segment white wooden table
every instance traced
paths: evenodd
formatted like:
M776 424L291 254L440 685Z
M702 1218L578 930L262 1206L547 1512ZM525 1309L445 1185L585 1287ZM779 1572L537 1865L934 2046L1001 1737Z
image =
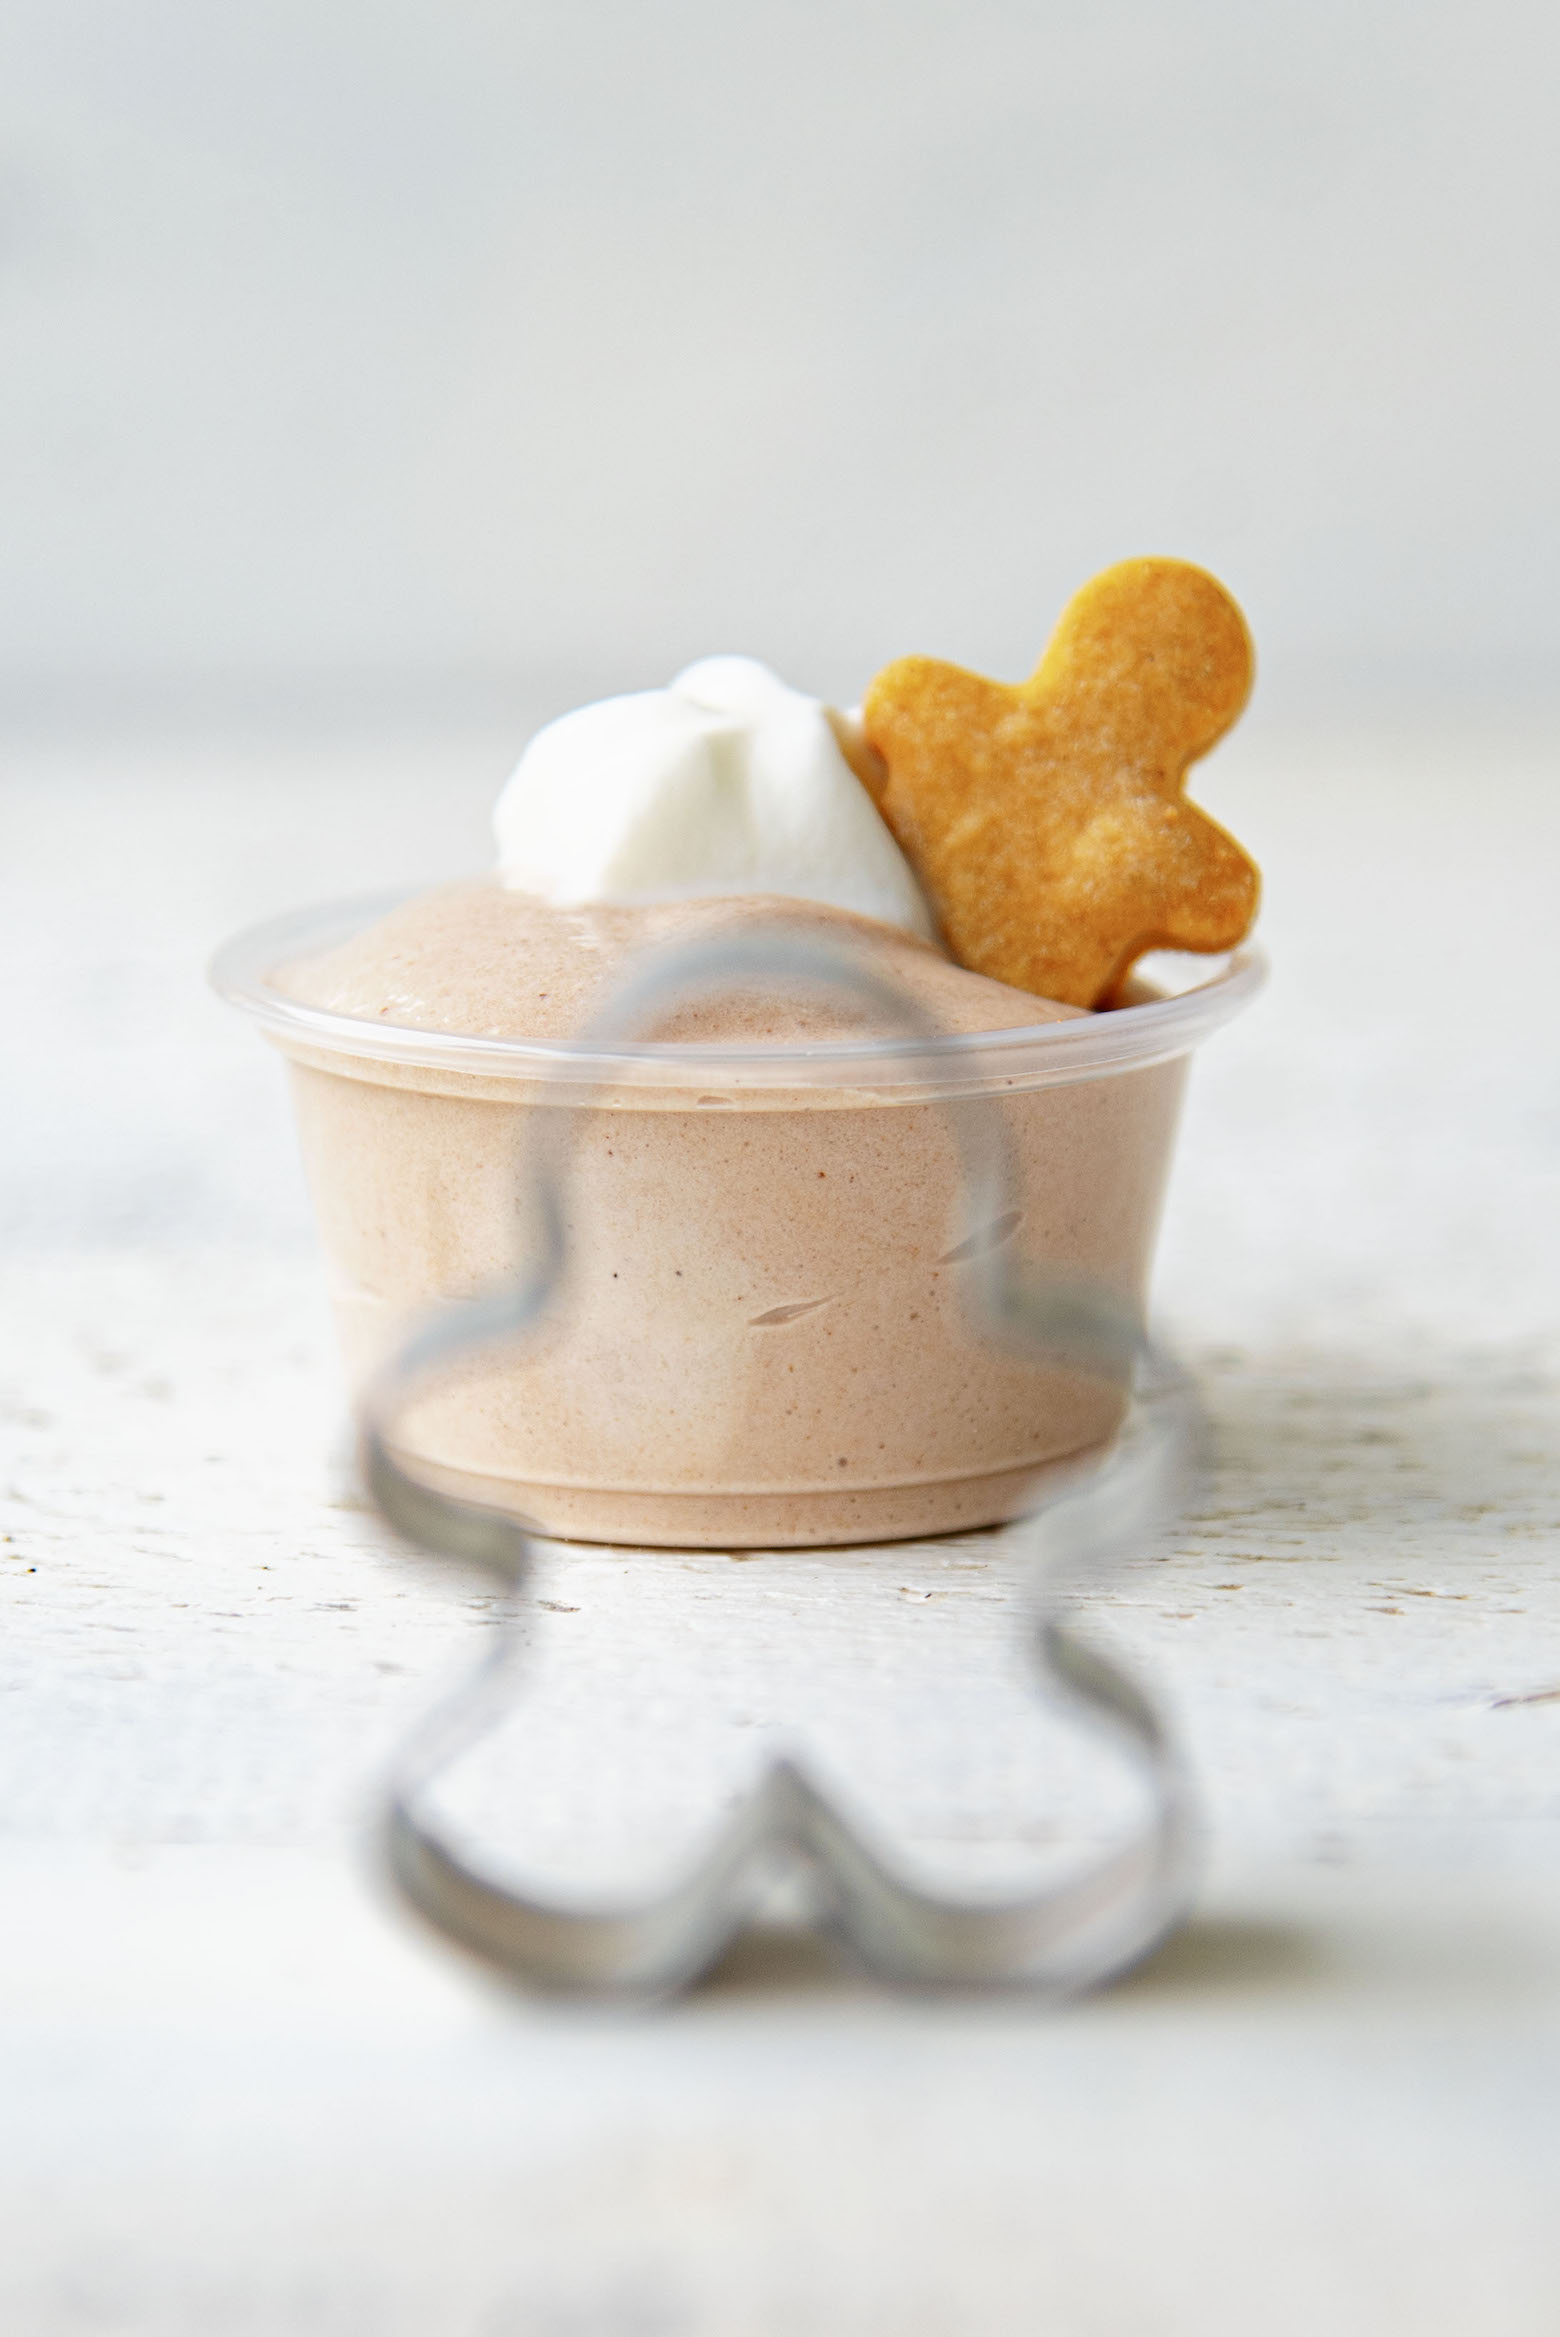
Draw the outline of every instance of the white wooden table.
M757 1939L682 2008L641 2019L520 2002L426 1939L385 1896L364 1830L390 1746L477 1642L488 1609L473 1586L388 1552L342 1470L338 1388L275 1061L202 991L207 950L239 921L313 897L474 865L510 739L14 738L4 748L5 1305L0 1782L0 2329L287 2337L1245 2337L1549 2337L1560 2323L1560 1102L1555 1027L1560 731L1250 734L1214 766L1205 793L1269 867L1270 995L1197 1069L1159 1279L1164 1324L1202 1371L1220 1462L1204 1515L1088 1600L1089 1624L1171 1701L1201 1784L1210 1837L1202 1907L1184 1933L1128 1984L1068 2011L885 1999L809 1947ZM586 1605L631 1674L646 1581L597 1564ZM948 1544L894 1554L896 1581L915 1594L951 1580Z

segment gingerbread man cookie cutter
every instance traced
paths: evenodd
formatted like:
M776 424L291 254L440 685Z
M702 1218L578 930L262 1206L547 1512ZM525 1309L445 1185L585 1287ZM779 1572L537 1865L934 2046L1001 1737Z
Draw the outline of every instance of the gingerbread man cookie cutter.
M435 1807L438 1781L501 1720L524 1684L526 1603L535 1578L533 1535L516 1515L456 1496L419 1476L396 1450L397 1420L442 1374L533 1336L568 1294L569 1252L564 1203L571 1110L546 1113L533 1167L538 1246L523 1277L498 1295L448 1309L383 1370L361 1405L360 1461L365 1484L387 1522L414 1547L483 1571L502 1593L506 1615L483 1662L404 1747L388 1792L383 1832L390 1871L402 1895L439 1933L533 1987L647 1998L685 1987L715 1962L783 1875L802 1883L814 1918L882 1980L922 1986L1015 1985L1061 1993L1096 1985L1137 1960L1175 1925L1189 1896L1194 1830L1187 1782L1169 1730L1142 1688L1077 1634L1066 1614L1070 1590L1149 1542L1182 1507L1199 1437L1190 1383L1147 1340L1136 1312L1113 1294L1043 1276L998 1249L981 1252L964 1289L983 1334L1039 1361L1066 1360L1131 1392L1125 1424L1107 1450L1044 1506L1004 1530L1027 1551L1026 1651L1036 1694L1108 1740L1138 1776L1141 1814L1126 1837L1056 1884L999 1900L951 1896L919 1888L797 1757L779 1755L726 1816L696 1862L632 1902L576 1903L521 1888L473 1855ZM755 937L655 952L594 1025L589 1038L609 1050L694 998L742 986L789 986L867 1009L902 1034L906 1055L935 1048L941 1032L854 953ZM1008 1169L997 1119L976 1105L950 1101L967 1225L987 1224L1004 1206Z
M864 734L881 763L862 772L937 910L951 954L965 967L1038 995L1089 1008L1110 1001L1136 959L1152 949L1225 952L1246 936L1257 907L1259 877L1247 854L1183 794L1188 771L1232 726L1250 694L1255 659L1243 617L1232 597L1206 571L1176 559L1134 559L1102 572L1072 598L1033 677L1010 686L925 657L902 658L875 677L862 708Z

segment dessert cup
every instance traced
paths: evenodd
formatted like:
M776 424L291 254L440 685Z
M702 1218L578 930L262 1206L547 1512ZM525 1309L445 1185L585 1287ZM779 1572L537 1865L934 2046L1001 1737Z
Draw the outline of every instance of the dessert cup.
M1195 964L1190 987L1149 993L1109 1013L976 1034L737 1047L644 1040L520 1041L397 1026L302 1004L272 979L282 968L335 946L395 905L381 896L272 921L227 945L212 978L285 1054L349 1380L360 1389L432 1309L514 1282L539 1244L528 1165L540 1139L568 1138L562 1209L569 1268L556 1302L524 1347L475 1359L405 1412L397 1452L440 1488L500 1506L550 1535L637 1546L764 1548L881 1541L995 1524L1031 1505L1043 1483L1110 1439L1125 1403L1119 1376L1003 1346L968 1302L970 1281L1007 1256L1035 1275L1142 1308L1188 1058L1199 1041L1244 1006L1263 978L1256 952ZM966 1166L959 1125L998 1137L1008 1162L1007 1207L971 1229L956 1216Z

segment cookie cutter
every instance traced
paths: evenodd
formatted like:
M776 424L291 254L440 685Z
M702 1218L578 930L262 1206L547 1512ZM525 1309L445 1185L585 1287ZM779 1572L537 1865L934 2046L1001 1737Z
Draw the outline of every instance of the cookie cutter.
M397 1457L393 1431L402 1411L451 1368L531 1335L566 1291L570 1260L562 1202L574 1109L541 1112L531 1171L538 1241L522 1275L503 1292L443 1309L374 1378L360 1404L359 1464L366 1488L388 1524L411 1545L487 1575L506 1603L490 1652L403 1746L388 1785L382 1845L395 1887L433 1929L509 1976L540 1989L640 1998L665 1996L697 1980L760 1909L780 1876L803 1884L810 1916L881 1980L921 1987L1015 1986L1064 1995L1099 1984L1136 1962L1176 1926L1189 1900L1196 1829L1188 1782L1169 1727L1141 1686L1075 1632L1066 1613L1070 1588L1152 1541L1184 1506L1200 1443L1200 1417L1189 1379L1147 1338L1139 1314L1113 1293L1043 1274L988 1246L966 1281L966 1301L984 1334L1038 1363L1064 1361L1116 1380L1129 1400L1124 1422L1102 1457L1003 1530L1027 1551L1027 1655L1039 1696L1114 1741L1144 1788L1142 1817L1126 1839L1065 1880L1001 1899L940 1894L914 1884L793 1755L776 1755L693 1865L660 1891L624 1904L578 1904L517 1888L470 1857L428 1804L436 1783L514 1707L536 1536L521 1517L433 1486ZM605 1054L697 996L781 984L872 1010L905 1035L894 1047L911 1061L944 1033L854 951L758 937L650 950L586 1035ZM989 1224L1007 1207L1011 1170L997 1115L956 1097L940 1100L956 1134L965 1225Z

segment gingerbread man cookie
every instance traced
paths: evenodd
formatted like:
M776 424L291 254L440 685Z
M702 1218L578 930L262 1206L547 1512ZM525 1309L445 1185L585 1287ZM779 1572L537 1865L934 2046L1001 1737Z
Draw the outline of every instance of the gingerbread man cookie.
M1259 872L1238 845L1182 795L1187 770L1235 721L1250 691L1254 655L1240 609L1213 577L1184 561L1143 557L1106 569L1073 597L1032 679L1009 686L924 657L902 658L877 675L863 705L864 734L884 766L868 784L939 914L950 952L969 969L1055 1000L1089 1008L1109 1002L1136 958L1154 947L1211 952L1233 947L1248 931L1258 903Z

